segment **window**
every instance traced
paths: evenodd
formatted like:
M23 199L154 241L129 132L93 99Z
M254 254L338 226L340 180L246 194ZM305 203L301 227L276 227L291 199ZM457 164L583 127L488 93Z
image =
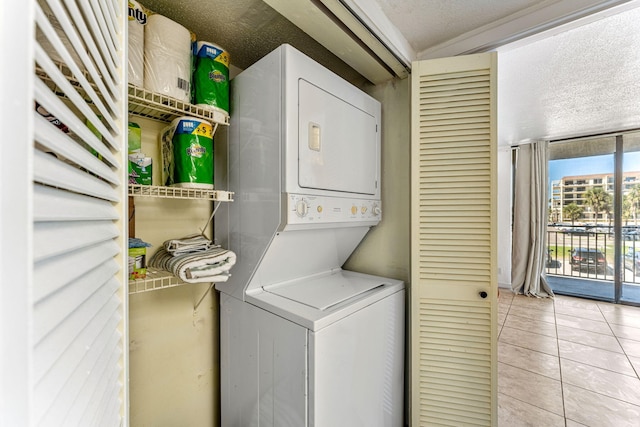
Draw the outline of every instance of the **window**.
M566 188L561 195L559 218L562 227L550 226L547 236L548 245L555 257L548 261L547 278L554 292L585 296L612 301L638 301L635 293L640 285L640 263L625 254L640 253L640 231L623 227L627 224L635 224L636 218L640 219L637 203L640 186L640 131L619 136L599 137L558 143L555 147L562 147L554 152L554 144L550 144L549 184L555 180L572 183L574 187ZM602 268L597 268L597 262L580 265L569 254L577 247L594 251L602 261ZM598 281L597 289L586 285L585 279L594 279ZM556 206L555 201L550 199L550 210ZM573 204L577 205L578 209L566 208ZM617 215L621 215L621 221L616 222ZM616 206L616 200L621 200L621 204Z

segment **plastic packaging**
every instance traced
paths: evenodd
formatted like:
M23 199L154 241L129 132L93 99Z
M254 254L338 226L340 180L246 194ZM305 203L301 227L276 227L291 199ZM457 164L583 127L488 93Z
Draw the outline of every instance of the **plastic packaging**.
M150 14L147 19L147 24L144 31L144 88L151 91L172 97L184 102L189 102L191 97L191 75L192 37L190 32L181 25L159 14Z
M212 43L201 41L196 43L194 71L193 76L194 104L206 108L216 109L221 111L228 115L229 113L229 53L222 48Z
M147 157L142 153L134 153L129 155L129 184L152 185L152 157Z
M176 119L166 128L162 131L160 137L162 164L162 180L164 185L190 188L213 189L214 156L213 149L213 127L209 122L193 117L182 117Z
M144 81L144 29L147 23L148 13L144 7L134 0L128 0L128 22L127 26L128 32L128 77L129 83L139 87L143 87Z

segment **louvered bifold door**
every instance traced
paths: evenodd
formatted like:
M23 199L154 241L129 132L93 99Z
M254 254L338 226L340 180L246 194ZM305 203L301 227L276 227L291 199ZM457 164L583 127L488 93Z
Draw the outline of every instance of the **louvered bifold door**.
M497 379L496 372L497 304L495 199L496 187L495 53L416 62L412 68L412 224L411 325L412 331L411 356L412 426L497 426L496 409Z
M126 266L123 261L126 248L126 183L123 165L126 157L126 63L124 59L126 8L121 0L41 0L35 2L35 76L33 92L33 263L33 404L31 425L56 426L120 426L126 421Z

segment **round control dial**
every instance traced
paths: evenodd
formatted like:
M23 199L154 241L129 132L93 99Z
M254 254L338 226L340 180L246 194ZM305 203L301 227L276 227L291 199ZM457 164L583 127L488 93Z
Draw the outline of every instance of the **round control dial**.
M296 214L300 217L304 217L308 214L309 208L309 207L308 203L304 200L300 200L296 202L295 210L296 208Z

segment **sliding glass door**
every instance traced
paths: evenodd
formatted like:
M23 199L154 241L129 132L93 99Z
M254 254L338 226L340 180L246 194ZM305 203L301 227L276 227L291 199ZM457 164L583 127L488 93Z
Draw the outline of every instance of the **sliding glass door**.
M621 220L619 247L621 262L621 281L619 300L625 302L640 303L640 132L622 135L622 161L624 173L621 183L622 206L620 214Z
M640 202L640 139L636 133L623 135L555 142L550 145L549 178L549 209L547 275L554 292L601 300L640 303Z

